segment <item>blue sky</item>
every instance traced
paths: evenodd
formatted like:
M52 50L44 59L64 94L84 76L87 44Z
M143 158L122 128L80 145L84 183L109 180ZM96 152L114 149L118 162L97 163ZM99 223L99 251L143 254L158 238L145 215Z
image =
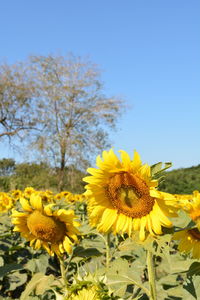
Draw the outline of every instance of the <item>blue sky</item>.
M167 0L129 0L125 1L113 0L54 0L14 1L8 0L0 2L0 35L1 39L0 60L12 63L25 59L31 54L43 54L56 53L64 55L69 52L83 56L89 56L91 60L99 65L102 71L102 79L105 84L105 92L108 96L113 95L121 96L127 101L128 110L118 122L118 131L109 135L115 150L124 149L131 155L135 148L141 155L143 161L152 164L159 161L173 161L173 168L187 167L200 164L200 20L200 0ZM0 158L14 155L5 146L1 144Z

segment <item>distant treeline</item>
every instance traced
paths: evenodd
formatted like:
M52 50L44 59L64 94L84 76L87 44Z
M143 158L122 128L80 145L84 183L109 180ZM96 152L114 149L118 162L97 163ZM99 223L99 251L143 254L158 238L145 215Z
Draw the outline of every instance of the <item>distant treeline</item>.
M10 190L16 189L20 189L22 190L28 186L31 186L38 190L44 190L49 189L58 192L59 174L59 169L53 168L45 163L17 163L12 159L7 159L5 158L0 160L0 190L6 192ZM189 168L183 168L171 171L165 172L162 180L159 185L160 190L172 193L183 194L189 194L196 190L200 190L200 165ZM84 190L84 183L82 179L86 174L82 172L76 168L72 164L72 166L65 167L65 174L64 179L63 190L68 190L75 193L82 193Z
M12 159L7 159L5 158L0 160L0 190L7 192L14 189L18 189L22 190L27 187L30 186L38 190L45 190L49 189L58 192L59 176L59 169L53 168L45 163L17 163ZM63 190L68 190L75 193L82 193L84 190L84 183L82 179L85 174L77 169L72 165L72 166L65 167L64 173L64 177Z
M170 193L185 194L189 194L193 192L195 190L199 190L200 192L200 165L196 166L195 166L188 168L183 168L166 172L164 174L164 179L160 182L159 189Z

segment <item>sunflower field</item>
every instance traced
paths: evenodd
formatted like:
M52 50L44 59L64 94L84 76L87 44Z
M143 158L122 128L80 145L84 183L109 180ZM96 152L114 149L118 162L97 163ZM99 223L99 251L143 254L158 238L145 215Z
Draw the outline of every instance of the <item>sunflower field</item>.
M200 194L197 190L190 194L172 194L158 190L162 174L172 164L168 163L158 163L152 166L142 163L139 154L135 151L132 159L125 151L120 151L120 159L112 150L103 152L102 156L98 156L96 160L96 168L87 168L88 175L82 179L86 184L84 193L76 194L66 191L55 193L50 190L40 191L28 186L23 190L12 190L6 193L0 191L0 299L43 300L98 300L102 299L175 300L186 300L200 299Z

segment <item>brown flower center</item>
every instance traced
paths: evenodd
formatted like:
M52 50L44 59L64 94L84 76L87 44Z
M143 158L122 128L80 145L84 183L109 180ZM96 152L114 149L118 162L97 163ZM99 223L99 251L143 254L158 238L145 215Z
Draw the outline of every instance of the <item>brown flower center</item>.
M28 218L27 221L27 225L30 231L35 237L44 241L54 243L59 241L62 240L66 232L66 227L64 223L51 216L46 216L42 214L42 213L38 211L34 211Z
M118 212L133 218L140 218L147 215L152 209L155 201L150 195L149 191L149 187L147 185L144 180L135 175L133 175L127 172L121 172L116 174L111 178L106 190L107 195L113 205L118 211Z
M193 229L188 230L189 235L191 235L194 239L199 240L200 240L200 232L197 228L193 228Z

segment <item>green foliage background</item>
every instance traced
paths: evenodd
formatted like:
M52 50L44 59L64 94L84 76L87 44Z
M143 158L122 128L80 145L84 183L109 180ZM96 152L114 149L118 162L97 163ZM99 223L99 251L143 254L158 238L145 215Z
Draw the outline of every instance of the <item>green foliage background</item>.
M76 203L72 204L76 214L80 219L82 236L78 245L74 247L72 256L65 255L64 263L67 270L66 277L70 289L79 289L86 283L96 284L96 280L102 280L102 295L100 299L107 300L135 299L140 300L147 300L149 281L146 260L146 251L152 251L156 268L156 277L157 295L159 300L199 300L200 287L200 263L189 256L177 251L177 243L171 240L171 230L166 230L165 234L154 239L150 236L145 242L140 243L137 237L133 240L125 236L103 236L89 226L87 217L85 203ZM8 212L0 216L0 300L6 299L37 300L60 300L63 292L62 278L58 258L49 256L44 250L35 250L30 247L28 242L22 238L19 233L14 233ZM17 163L11 159L1 159L0 164L0 190L6 192L16 188L22 190L28 186L32 186L37 190L49 189L56 192L59 179L59 170L51 167L45 163ZM159 190L177 194L190 194L195 190L200 190L200 166L164 172L164 176L160 183ZM65 171L64 189L77 193L84 192L84 184L81 179L86 175L71 165ZM190 219L184 212L180 212L179 216L173 220L175 228L185 228L190 223ZM73 172L73 176L68 176L69 172ZM68 179L73 177L73 182Z
M190 194L195 190L200 190L200 165L196 166L193 166L189 168L183 168L165 172L164 177L164 179L160 182L159 189L170 193L181 194Z
M13 189L19 189L24 190L27 186L31 186L36 189L41 190L49 189L53 191L57 192L57 190L59 179L59 170L51 167L45 163L17 163L12 159L7 159L5 158L0 160L0 190L7 192ZM163 174L163 178L160 182L159 189L166 192L177 194L191 194L195 190L200 190L200 165L187 168L183 168L165 172ZM75 193L82 193L84 190L84 185L82 178L86 175L84 173L73 166L67 166L64 171L65 172L63 189L68 190Z
M0 160L0 190L7 192L11 190L18 189L23 190L27 187L30 186L38 190L46 190L48 189L57 192L59 180L59 169L54 168L45 163L17 163L12 159L7 159L3 158L5 159ZM76 168L72 165L64 168L64 179L63 190L68 190L74 193L82 193L84 190L84 183L82 179L85 175L84 173Z

